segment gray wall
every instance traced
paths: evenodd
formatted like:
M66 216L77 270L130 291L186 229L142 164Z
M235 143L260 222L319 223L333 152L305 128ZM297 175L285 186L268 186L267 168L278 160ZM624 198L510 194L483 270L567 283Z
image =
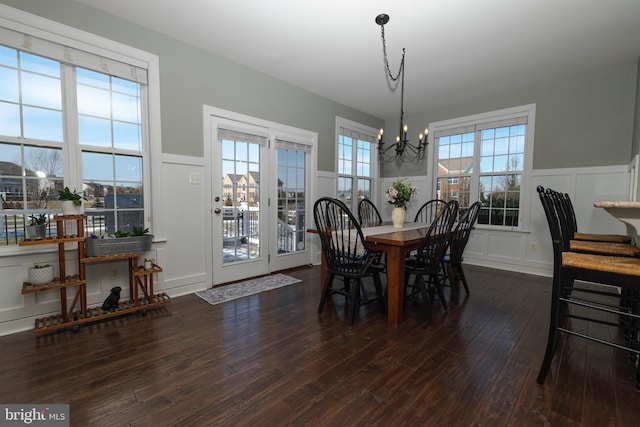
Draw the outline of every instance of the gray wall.
M632 157L632 146L636 100L636 90L638 75L638 64L586 72L581 75L551 80L520 90L497 94L491 97L410 116L407 121L410 129L422 129L428 123L522 105L536 103L536 122L533 167L539 169L621 165L626 165ZM382 174L387 177L398 175L410 176L425 174L427 158L403 164L385 163ZM391 119L386 125L392 128L397 127L397 119ZM636 130L635 145L639 144ZM639 149L634 146L634 155Z
M633 131L633 141L631 153L632 153L632 157L640 153L640 71L637 75L636 86L636 97L634 117L635 119ZM638 70L640 70L640 58L638 64Z
M0 2L158 55L160 59L163 152L192 156L203 156L202 105L205 104L317 132L319 141L318 170L335 171L335 115L341 116L372 127L395 129L398 125L396 117L383 121L175 40L70 0L0 0ZM535 169L616 165L627 164L633 155L640 152L640 112L636 112L638 77L638 64L587 72L581 75L547 81L525 89L497 94L491 97L422 113L406 112L409 129L422 129L430 122L448 119L531 103L537 104L534 162ZM402 164L388 163L381 168L381 176L425 175L427 159ZM634 137L634 117L636 124Z
M119 19L98 10L70 0L0 0L4 4L158 55L160 59L162 130L162 152L199 157L204 156L203 139L202 108L204 104L304 129L318 133L318 170L335 171L335 117L340 116L376 128L382 127L382 120L347 107L232 62L226 59L185 44L158 33Z

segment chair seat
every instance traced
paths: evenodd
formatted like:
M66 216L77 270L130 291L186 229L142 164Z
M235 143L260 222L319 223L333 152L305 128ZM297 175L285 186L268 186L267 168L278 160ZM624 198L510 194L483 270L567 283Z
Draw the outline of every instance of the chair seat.
M596 241L601 242L626 243L630 243L631 241L630 237L625 235L607 234L601 234L587 233L575 232L573 238L577 240Z
M635 276L640 276L640 259L636 258L598 255L569 252L562 252L562 265L565 267L570 267L593 270L597 271ZM638 285L640 288L640 281Z
M577 240L571 240L569 249L572 251L598 254L622 256L633 257L640 257L640 248L631 244L589 241Z

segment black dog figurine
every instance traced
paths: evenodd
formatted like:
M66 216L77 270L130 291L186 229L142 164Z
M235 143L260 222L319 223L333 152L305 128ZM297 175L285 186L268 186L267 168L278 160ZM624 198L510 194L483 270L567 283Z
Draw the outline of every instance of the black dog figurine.
M115 287L111 289L110 294L105 300L102 306L102 311L115 311L119 306L119 301L120 297L121 287Z

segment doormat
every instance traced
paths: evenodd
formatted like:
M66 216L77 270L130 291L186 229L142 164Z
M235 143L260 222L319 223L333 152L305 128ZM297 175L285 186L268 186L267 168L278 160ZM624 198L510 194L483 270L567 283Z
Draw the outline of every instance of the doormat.
M199 297L203 299L212 305L218 304L237 299L269 290L278 288L301 282L301 280L282 274L274 274L227 285L223 285L194 293Z

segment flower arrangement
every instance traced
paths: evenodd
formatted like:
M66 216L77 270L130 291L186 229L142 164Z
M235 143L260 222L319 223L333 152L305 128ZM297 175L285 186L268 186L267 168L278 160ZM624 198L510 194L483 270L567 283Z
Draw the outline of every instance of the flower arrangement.
M416 195L418 190L417 187L413 187L411 183L399 178L394 182L390 188L386 190L386 198L389 204L393 204L395 207L406 208L409 203Z

